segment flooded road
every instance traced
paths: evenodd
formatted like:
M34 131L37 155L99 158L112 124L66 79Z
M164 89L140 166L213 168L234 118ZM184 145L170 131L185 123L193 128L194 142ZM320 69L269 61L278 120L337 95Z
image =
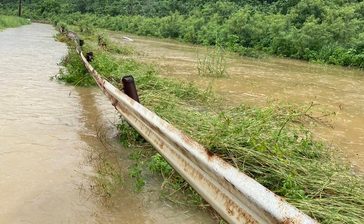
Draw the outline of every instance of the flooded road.
M317 137L344 152L344 156L349 159L355 170L364 171L364 71L333 66L312 64L294 60L274 58L256 59L240 57L233 54L226 55L228 78L216 79L198 76L197 67L197 61L202 59L207 52L212 51L204 48L172 41L141 37L130 35L135 41L128 43L142 53L140 59L156 64L161 69L161 74L167 77L174 77L186 81L192 81L203 89L211 87L213 91L223 96L225 102L229 105L238 105L242 103L255 106L264 106L269 102L277 100L284 103L296 103L307 107L313 102L315 111L319 111L323 114L333 114L323 118L325 122L329 122L329 126L318 125L312 129ZM114 41L123 41L122 35L114 32L110 34Z
M57 64L67 52L67 48L64 44L55 42L53 36L55 32L50 25L34 24L14 29L8 29L0 33L0 198L0 223L192 223L215 223L208 214L195 209L179 208L174 205L160 199L160 180L148 180L146 190L136 194L132 186L132 180L128 180L128 151L121 148L118 142L114 125L118 121L119 117L103 95L96 89L70 87L49 79L58 73L59 68ZM112 165L120 176L122 184L115 192L106 204L101 192L97 188L97 179L104 164Z

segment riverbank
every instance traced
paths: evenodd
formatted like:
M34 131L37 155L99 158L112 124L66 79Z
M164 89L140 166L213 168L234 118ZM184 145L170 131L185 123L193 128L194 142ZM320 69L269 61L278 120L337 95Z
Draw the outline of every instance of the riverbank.
M313 18L306 18L305 24L295 25L290 16L266 14L253 9L248 6L225 18L221 15L207 16L201 20L202 15L184 16L177 13L162 17L130 16L106 16L91 14L84 14L74 13L67 16L67 23L75 25L90 26L117 31L122 31L144 36L153 36L159 38L170 38L189 43L207 46L221 46L225 49L249 57L258 58L267 55L296 59L324 64L330 64L351 67L364 68L364 58L362 42L363 36L355 30L362 30L364 22L361 13L353 13L351 18L346 20L344 25L341 20L333 22L329 17L325 23L320 23ZM349 35L344 36L336 31L339 22L344 29L352 29ZM338 19L347 15L339 15L343 12L337 12ZM354 5L340 6L349 9ZM358 6L358 11L363 10Z
M303 125L307 108L298 108L290 106L272 105L260 109L244 106L225 108L222 103L223 99L208 91L201 91L191 83L160 77L154 66L139 61L130 57L130 54L137 53L131 49L126 50L125 46L112 44L105 38L98 48L99 37L83 34L86 41L85 51L93 51L95 55L93 66L108 80L117 85L121 74L133 74L137 82L143 104L208 148L211 152L220 156L276 193L282 196L303 211L324 223L360 223L362 212L364 195L361 190L363 186L363 180L351 173L350 167L330 152L327 146L313 139L310 132ZM137 158L137 171L135 175L139 183L143 186L143 176L141 170L147 168L162 175L166 182L163 186L172 196L175 191L186 191L190 195L189 200L198 205L204 206L203 202L158 154L146 149L151 148L127 124L123 123L119 125L122 142L130 147L143 148ZM60 79L76 85L91 85L92 81L83 67L76 53L71 49L69 56L65 61L65 65L68 70L61 74Z
M23 25L30 24L30 21L24 18L12 16L0 15L0 31L6 28L18 27L19 26Z
M271 102L276 101L308 107L312 102L314 105L307 116L313 120L309 128L314 132L314 137L324 142L328 145L332 145L334 150L339 149L345 157L349 160L356 172L364 172L364 155L362 151L364 144L364 110L362 106L364 102L364 71L353 68L346 68L339 66L315 64L297 60L272 57L257 59L239 56L229 52L224 53L225 71L228 77L218 78L199 74L198 68L201 63L201 59L205 59L207 55L214 55L215 49L183 43L173 40L160 39L104 30L113 42L133 48L144 53L133 57L141 61L154 64L157 68L160 75L167 78L173 77L182 82L192 82L202 90L209 89L224 97L225 106L236 106L243 104L258 107L266 106ZM133 38L132 42L123 40L124 35Z

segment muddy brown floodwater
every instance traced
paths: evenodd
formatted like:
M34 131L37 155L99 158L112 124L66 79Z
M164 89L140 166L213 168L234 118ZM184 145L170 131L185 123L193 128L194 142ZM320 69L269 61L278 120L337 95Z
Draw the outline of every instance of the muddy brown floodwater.
M204 89L210 87L216 92L220 94L229 105L247 104L255 106L263 106L274 100L309 106L313 101L315 110L335 114L324 120L329 121L331 127L318 125L312 129L317 137L344 152L344 156L348 158L355 170L360 172L364 171L364 71L333 66L313 64L295 60L274 58L254 59L242 57L232 54L226 55L229 78L215 79L197 76L197 58L202 59L208 50L204 48L172 41L128 35L135 41L126 43L122 38L124 34L111 32L112 39L135 47L139 51L144 53L138 58L157 64L161 69L161 74L168 77L174 77L186 81L192 81Z
M146 189L139 193L134 192L132 180L128 179L128 167L131 163L127 158L128 152L119 146L114 125L120 119L111 105L98 89L70 87L49 78L58 73L59 68L57 64L67 52L67 48L64 44L55 42L53 36L55 32L51 26L42 24L33 24L0 32L0 201L0 223L164 223L214 223L209 214L195 209L178 207L160 198L160 180L151 178L147 180ZM95 178L98 174L97 155L111 153L114 158L118 158L116 162L124 183L107 202L95 192Z

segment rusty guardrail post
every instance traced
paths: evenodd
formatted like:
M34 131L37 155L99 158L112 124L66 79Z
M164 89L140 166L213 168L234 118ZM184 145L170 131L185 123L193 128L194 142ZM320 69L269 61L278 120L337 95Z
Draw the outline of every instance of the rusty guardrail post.
M140 103L139 98L136 87L135 82L133 76L129 75L128 76L124 76L121 81L123 86L124 93L134 100Z
M88 52L87 54L86 52L86 57L85 57L87 61L88 62L92 62L92 61L94 57L94 56L93 52Z

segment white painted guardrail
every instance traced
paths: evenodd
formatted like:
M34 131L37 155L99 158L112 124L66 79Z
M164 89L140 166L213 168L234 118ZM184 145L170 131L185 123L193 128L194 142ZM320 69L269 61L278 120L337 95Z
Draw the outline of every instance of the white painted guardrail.
M228 223L280 223L309 224L318 223L316 221L285 201L251 178L218 157L210 154L205 148L178 130L151 111L132 99L108 82L102 78L86 59L78 45L79 39L75 33L70 32L68 36L74 39L77 44L77 50L85 66L105 95L109 98L113 105L127 121L131 125L149 142L155 147L158 151L169 163Z

